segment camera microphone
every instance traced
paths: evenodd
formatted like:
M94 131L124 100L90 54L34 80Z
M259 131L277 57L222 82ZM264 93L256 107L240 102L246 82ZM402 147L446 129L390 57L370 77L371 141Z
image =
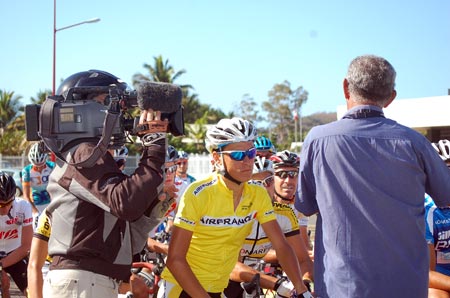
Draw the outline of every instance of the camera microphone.
M140 83L137 90L137 102L139 109L144 110L151 109L168 113L176 112L180 108L182 99L182 91L180 87L174 84L158 82L145 81Z

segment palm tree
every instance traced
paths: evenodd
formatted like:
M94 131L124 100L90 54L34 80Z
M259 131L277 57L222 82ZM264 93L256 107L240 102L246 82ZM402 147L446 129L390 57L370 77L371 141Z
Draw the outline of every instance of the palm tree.
M0 135L3 135L4 129L16 118L20 111L23 107L19 100L23 97L19 95L14 95L14 91L8 92L4 90L0 90Z
M194 124L193 124L186 126L187 136L192 139L194 143L196 148L196 152L201 152L204 147L204 140L206 136L206 132L207 130L206 126L208 117L208 112L206 111L202 117L197 119Z
M32 103L35 104L42 104L48 96L52 94L52 91L48 89L43 91L40 90L37 94L36 98L32 97L31 98Z
M162 55L156 56L158 57L153 57L154 61L154 66L146 63L142 66L149 72L149 76L138 73L133 76L132 82L135 87L139 84L140 81L147 81L162 82L174 84L177 79L182 75L186 73L184 69L177 71L169 64L169 60L167 58L164 62ZM180 85L184 95L187 95L188 90L194 88L190 85Z

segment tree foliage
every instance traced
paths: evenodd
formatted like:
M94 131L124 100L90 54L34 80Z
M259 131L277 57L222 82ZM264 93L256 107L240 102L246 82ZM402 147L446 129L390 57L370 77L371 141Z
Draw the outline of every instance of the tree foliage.
M258 122L262 121L263 117L259 114L258 104L256 102L253 97L252 97L248 94L244 94L239 104L240 105L235 108L235 112L236 116L246 119L250 121L256 126L258 126Z
M290 82L286 80L281 83L276 84L268 92L268 99L259 106L253 97L249 94L244 94L241 100L234 110L227 113L223 112L219 107L201 103L198 94L194 93L194 87L189 84L178 85L182 88L183 95L182 102L184 109L185 130L186 138L174 137L169 134L169 143L177 148L190 153L200 153L205 151L204 141L208 125L217 123L220 119L238 116L251 121L257 126L259 133L269 137L279 149L289 148L290 143L294 141L294 130L293 111L300 111L301 106L307 101L308 93L302 87L292 88ZM24 108L20 101L22 97L14 93L0 90L0 131L1 135L0 146L0 153L11 155L18 155L23 153L28 144L25 140L25 118L23 112ZM151 64L143 64L146 74L137 73L131 78L135 88L141 80L176 84L182 75L186 73L185 69L177 70L167 60L160 55L154 57ZM329 122L335 120L335 113L320 113L307 117L303 117L303 138L312 126ZM37 93L35 97L30 97L33 104L41 104L52 91L44 90ZM141 144L127 144L132 154L139 152ZM133 117L138 116L138 110L132 112Z
M293 112L298 111L303 104L307 101L308 96L308 92L300 86L293 90L289 81L285 80L284 82L274 85L268 93L268 101L263 101L262 106L263 110L267 113L266 121L268 122L268 129L275 138L276 139L272 139L277 145L289 148L290 144L294 139L295 124Z

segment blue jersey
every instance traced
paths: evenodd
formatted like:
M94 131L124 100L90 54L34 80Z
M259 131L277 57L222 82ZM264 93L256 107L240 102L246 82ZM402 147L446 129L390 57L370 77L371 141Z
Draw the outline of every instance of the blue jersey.
M428 244L432 244L435 248L436 258L436 271L446 275L450 276L450 207L438 208L434 203L430 196L425 196L425 208L426 230L426 239Z

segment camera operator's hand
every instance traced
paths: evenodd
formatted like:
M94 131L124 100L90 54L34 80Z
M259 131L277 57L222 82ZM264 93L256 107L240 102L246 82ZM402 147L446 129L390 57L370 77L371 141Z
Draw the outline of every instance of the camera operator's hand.
M161 192L165 195L160 195L159 198L160 200L164 200L168 198L174 198L176 199L178 197L177 192L178 190L176 186L172 184L168 185L165 184L163 188L163 192Z
M146 129L143 131L143 135L141 136L141 140L144 146L151 146L152 144L165 145L166 132L167 130L168 120L166 119L162 121L161 118L161 111L154 111L150 109L148 110L142 110L139 121L139 125L145 126Z

